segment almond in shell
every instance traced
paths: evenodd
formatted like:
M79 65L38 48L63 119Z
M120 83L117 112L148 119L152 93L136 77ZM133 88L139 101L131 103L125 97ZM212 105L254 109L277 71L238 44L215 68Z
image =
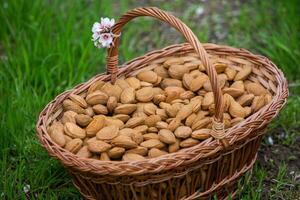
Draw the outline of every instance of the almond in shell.
M76 123L75 116L78 114L75 112L70 110L65 112L64 113L61 119L61 121L64 125L66 122L70 122L75 124Z
M138 146L138 147L131 149L127 150L127 153L131 153L138 154L142 156L146 156L148 153L148 149L144 147Z
M106 115L108 114L108 110L106 106L99 104L97 105L95 105L92 107L94 112L97 114Z
M244 68L235 75L234 81L244 80L250 75L252 71L252 67L250 66L244 66Z
M105 116L98 116L94 118L89 124L86 128L86 133L88 137L92 137L96 135L97 132L105 126Z
M167 144L172 144L176 142L176 139L174 135L170 130L166 129L162 129L158 132L159 140Z
M133 117L131 118L126 122L125 127L128 128L133 128L140 125L144 124L145 118L143 117Z
M137 143L133 141L130 137L124 135L120 135L118 136L112 140L112 144L116 146L126 148L124 149L129 149L137 147L138 145Z
M208 139L208 138L212 136L210 134L211 130L212 129L201 129L193 131L191 137L195 139L202 140Z
M108 151L108 155L110 158L117 159L121 157L122 157L125 152L125 148L119 147L114 147Z
M114 125L110 126L108 126L103 128L96 134L96 138L100 140L110 140L118 136L119 134L119 127L118 127Z
M140 161L145 160L145 157L142 156L138 154L132 153L125 153L122 158L123 161Z
M118 103L117 98L113 96L110 96L107 101L107 106L106 104L107 108L107 109L109 113L113 113L115 108L117 107Z
M92 120L92 118L88 115L83 114L79 114L75 116L76 123L81 126L84 127L88 125Z
M161 121L161 119L159 115L151 115L147 117L144 122L146 126L147 125L149 127L155 127L157 122Z
M148 148L157 148L159 149L164 147L165 146L164 143L163 144L160 140L156 139L149 139L151 140L147 140L141 143L140 146Z
M77 138L73 139L66 144L65 149L73 153L77 153L80 149L82 145L82 143L83 143L81 139Z
M82 139L86 137L86 131L75 124L73 123L67 122L64 127L64 132L69 136L73 138L78 138Z
M115 108L115 114L124 114L128 115L132 113L137 109L137 105L135 104L125 104L121 105Z
M67 99L63 101L63 106L64 110L69 111L67 110L74 111L76 113L80 114L84 114L85 113L85 109L84 109L69 99Z
M186 138L190 137L191 133L192 133L192 129L190 127L184 126L179 126L175 131L174 133L177 138Z
M160 150L156 148L153 148L149 150L148 154L149 158L153 158L168 154L167 152Z
M131 87L135 89L135 90L140 89L141 85L140 80L134 77L130 77L125 79L126 81L130 86Z
M79 157L84 158L88 158L92 157L92 153L89 151L87 146L84 146L75 154Z
M143 88L142 88L136 91L136 99L141 102L148 102L152 100L154 95L152 87L145 87Z
M193 138L189 138L187 139L186 139L180 142L180 147L185 148L194 146L200 143L199 141Z
M103 141L99 140L90 140L92 141L88 141L87 144L89 151L93 152L94 153L99 153L104 152L110 149L111 147L111 145Z
M81 107L83 108L87 108L87 104L83 97L80 96L75 94L70 94L69 98L75 103Z
M135 101L135 92L134 88L130 87L127 88L122 91L120 99L121 103L125 104L134 103Z
M108 98L109 98L107 94L101 91L98 90L94 92L88 95L87 94L86 101L89 105L103 104L103 105L107 103Z
M256 95L254 96L258 96L263 95L268 93L268 92L261 84L252 82L250 83L249 83L245 85L247 92Z
M146 70L148 71L144 70L146 71L142 71L137 74L137 78L141 81L149 82L150 83L154 83L156 82L158 77L156 73L152 71Z

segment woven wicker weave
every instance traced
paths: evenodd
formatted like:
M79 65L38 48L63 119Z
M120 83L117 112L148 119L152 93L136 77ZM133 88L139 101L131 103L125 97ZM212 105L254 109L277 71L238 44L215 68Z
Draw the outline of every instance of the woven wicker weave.
M107 69L108 74L100 74L94 77L87 82L79 85L74 88L59 95L47 105L40 115L36 127L41 144L46 148L50 155L60 160L69 171L73 178L75 185L84 197L88 199L184 199L206 199L215 195L220 199L226 198L230 192L233 197L236 193L237 182L242 175L252 167L256 159L256 155L266 127L286 102L288 95L287 83L281 71L270 61L265 57L252 54L246 50L212 44L201 44L189 28L174 16L156 8L137 8L123 15L113 28L113 34L119 34L123 26L132 19L139 16L150 16L166 22L177 29L186 39L188 43L172 45L160 50L153 51L124 64L118 69L118 51L119 39L114 37L114 46L108 50ZM185 57L188 63L191 57L201 61L206 68L211 83L215 101L215 122L213 126L214 138L210 138L191 148L182 149L181 151L142 161L131 162L123 161L104 161L80 158L60 147L52 141L47 131L47 127L56 119L61 117L62 110L62 101L72 93L78 94L88 89L92 83L101 80L114 82L118 76L131 76L144 67L162 63L169 58L175 56ZM223 108L222 93L218 85L217 73L212 65L213 61L225 63L239 70L245 65L253 67L252 73L248 79L252 81L261 83L273 96L272 101L240 123L226 130L222 127Z

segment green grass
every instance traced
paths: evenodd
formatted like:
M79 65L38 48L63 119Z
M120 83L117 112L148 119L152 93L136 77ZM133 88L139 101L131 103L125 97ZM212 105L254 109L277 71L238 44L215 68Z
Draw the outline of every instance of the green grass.
M146 4L133 1L124 1L112 3L108 1L57 1L39 0L34 1L18 0L14 1L1 1L0 6L0 115L0 172L1 176L0 187L0 199L27 199L23 187L30 184L30 197L38 199L80 199L79 193L72 185L70 178L59 162L51 159L39 144L35 131L35 124L39 113L46 104L57 95L79 83L87 80L96 74L104 71L106 50L98 50L94 48L91 39L91 24L101 16L107 16L116 18L129 9L137 6L146 5L158 6L171 11L189 25L202 41L208 41L216 30L223 32L218 20L222 19L231 22L226 25L227 35L218 42L240 47L246 48L269 57L283 70L291 84L291 96L287 105L276 121L271 124L270 131L281 129L286 132L286 137L276 142L286 145L292 145L299 136L300 124L299 108L300 104L299 90L300 71L299 64L300 24L299 7L296 0L282 1L252 1L242 6L240 14L236 17L230 15L231 7L226 8L227 13L219 13L213 9L218 5L218 1L213 1L211 11L211 18L194 15L196 11L203 5L198 3L186 5L185 1L164 2L150 1ZM152 48L160 48L168 44L185 41L178 34L171 30L165 25L161 26L152 20L141 18L128 25L123 32L120 53L122 62L143 54ZM299 191L299 186L292 182L283 163L282 167L277 170L277 177L271 177L279 182L270 183L269 191L264 191L267 177L267 173L262 166L256 165L253 173L253 177L242 193L241 199L260 199L264 197L272 199L280 198L284 194L288 195L293 194L286 191L286 183L296 185L293 191Z

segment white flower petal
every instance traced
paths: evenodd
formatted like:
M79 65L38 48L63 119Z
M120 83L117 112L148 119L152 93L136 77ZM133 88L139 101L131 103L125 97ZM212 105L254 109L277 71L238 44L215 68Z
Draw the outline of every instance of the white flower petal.
M101 35L97 32L96 32L92 35L93 41L94 41L98 40L100 36Z
M96 32L100 30L98 29L102 29L100 27L100 23L99 22L95 22L93 25L92 30L92 32Z

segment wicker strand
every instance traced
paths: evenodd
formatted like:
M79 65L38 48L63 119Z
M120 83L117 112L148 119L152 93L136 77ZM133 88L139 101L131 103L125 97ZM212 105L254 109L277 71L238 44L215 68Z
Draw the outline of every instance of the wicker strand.
M225 127L224 122L220 122L216 120L218 119L213 118L212 127L212 131L210 133L211 136L215 138L218 142L221 141L221 142L226 149L229 145L229 144L226 138L224 137L226 136L225 133Z

